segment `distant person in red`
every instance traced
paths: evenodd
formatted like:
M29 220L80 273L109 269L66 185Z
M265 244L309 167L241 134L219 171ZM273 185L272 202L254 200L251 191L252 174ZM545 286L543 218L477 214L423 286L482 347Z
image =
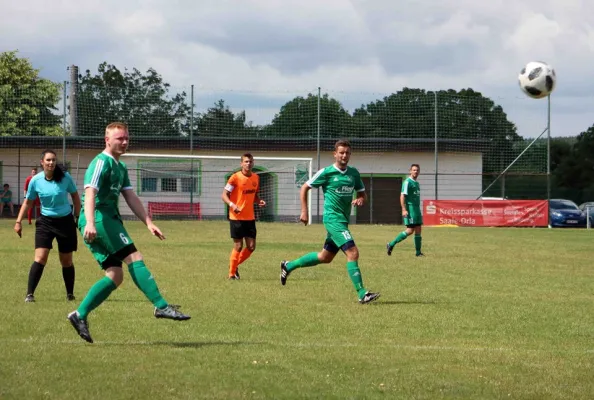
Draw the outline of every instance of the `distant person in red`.
M34 210L35 210L35 214L36 218L38 218L40 214L40 201L38 197L34 200L33 206L28 210L28 222L30 226L32 223L32 218ZM37 167L36 169L35 167L31 169L31 173L26 179L24 185L24 192L23 197L26 198L27 193L30 181L37 173Z

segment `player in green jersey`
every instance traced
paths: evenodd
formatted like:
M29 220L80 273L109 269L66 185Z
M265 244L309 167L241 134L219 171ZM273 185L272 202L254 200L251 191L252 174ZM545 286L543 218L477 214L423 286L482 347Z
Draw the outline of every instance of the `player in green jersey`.
M341 249L347 257L347 271L355 288L360 303L364 304L376 300L381 294L367 291L364 287L360 270L358 264L359 252L348 226L352 206L363 206L367 198L364 185L356 168L348 166L351 154L351 147L349 141L341 140L335 143L334 157L335 163L319 171L303 185L300 192L301 208L300 221L307 225L309 221L308 202L308 193L311 188L322 188L324 195L324 202L323 223L328 233L322 251L309 253L293 261L281 261L280 268L280 281L284 286L290 273L297 268L316 266L321 263L330 263ZM352 198L356 191L356 199Z
M142 203L132 189L126 165L118 159L126 152L129 142L128 126L123 123L115 122L106 126L105 141L106 145L105 150L94 158L85 174L84 183L83 211L80 216L78 227L87 246L105 273L104 277L93 285L77 309L68 315L69 320L79 335L88 342L93 342L88 329L87 318L88 314L102 303L123 281L122 261L126 263L130 274L135 284L155 306L154 317L178 320L188 320L190 316L180 313L177 306L169 305L162 297L152 274L145 265L142 254L138 251L124 226L119 211L118 200L121 193L130 208L139 219L145 223L150 232L161 240L166 239L159 228L153 224Z
M402 210L403 222L407 229L397 235L397 237L386 245L388 257L390 256L395 245L404 240L414 232L414 240L417 258L425 255L421 252L422 238L421 234L423 222L421 209L420 190L420 186L417 180L420 172L420 166L417 164L412 164L410 168L410 176L403 182L400 199Z

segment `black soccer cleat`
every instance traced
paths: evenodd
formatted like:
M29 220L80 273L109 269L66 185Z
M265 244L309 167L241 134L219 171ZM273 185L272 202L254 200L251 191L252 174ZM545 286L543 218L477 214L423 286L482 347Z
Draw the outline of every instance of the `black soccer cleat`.
M93 343L93 339L91 337L88 327L87 321L80 319L76 310L68 314L68 319L81 338L90 343Z
M25 297L25 302L27 303L31 302L35 302L35 299L33 294L27 294L26 299Z
M391 256L393 248L394 247L389 245L391 244L389 243L386 244L387 255L390 256Z
M287 261L283 260L282 262L281 260L280 267L281 270L280 275L280 280L282 286L286 285L286 282L288 277L290 273L287 269L286 267Z
M182 313L178 310L179 306L169 305L163 309L155 308L154 313L155 318L162 318L174 320L179 321L189 320L191 317Z
M71 293L69 294L67 294L67 301L72 301L76 300L75 296Z
M379 292L377 293L369 292L369 291L365 293L365 294L359 301L360 304L366 304L374 301L380 297L380 293Z
M425 255L421 252L420 252L416 254L416 257L425 257Z

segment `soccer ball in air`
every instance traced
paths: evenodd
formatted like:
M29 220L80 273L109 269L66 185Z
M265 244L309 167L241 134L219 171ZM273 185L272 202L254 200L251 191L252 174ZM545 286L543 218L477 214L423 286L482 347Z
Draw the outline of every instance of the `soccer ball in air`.
M548 63L537 61L535 62L529 62L521 71L518 77L520 86L523 92L530 97L536 99L545 97L551 94L555 87L556 83L556 76L555 71Z

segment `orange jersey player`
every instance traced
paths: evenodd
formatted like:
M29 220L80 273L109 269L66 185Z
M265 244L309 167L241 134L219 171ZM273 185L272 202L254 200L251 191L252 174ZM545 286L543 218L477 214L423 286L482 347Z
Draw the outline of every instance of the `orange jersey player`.
M254 251L256 247L256 235L257 233L255 221L254 204L258 204L259 207L266 207L266 202L258 197L259 185L259 176L252 171L254 164L254 160L251 154L247 153L242 155L240 164L241 170L231 175L222 193L222 199L229 207L230 235L233 240L234 244L230 257L229 272L229 279L236 280L240 279L238 270L238 266L248 259ZM243 248L244 239L246 247Z

